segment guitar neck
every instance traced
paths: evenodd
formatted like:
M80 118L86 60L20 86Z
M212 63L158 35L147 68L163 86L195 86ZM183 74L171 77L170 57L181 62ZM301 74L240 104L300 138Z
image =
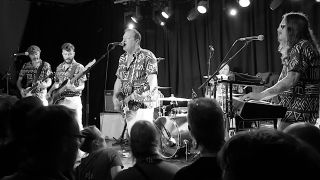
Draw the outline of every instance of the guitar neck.
M74 77L70 80L71 84L72 84L79 79L84 75L90 71L91 67L91 66L87 68L83 71L84 72L79 73L76 75L74 76L76 77Z

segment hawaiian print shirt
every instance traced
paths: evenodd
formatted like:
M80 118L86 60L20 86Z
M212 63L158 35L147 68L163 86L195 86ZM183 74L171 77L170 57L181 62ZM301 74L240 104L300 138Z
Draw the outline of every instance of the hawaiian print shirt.
M20 69L19 77L23 77L22 78L26 77L26 86L29 87L33 86L35 84L34 80L36 77L37 72L39 67L41 66L42 62L44 63L43 67L38 78L38 81L43 80L51 74L52 72L50 64L46 62L41 60L40 65L40 66L36 68L36 67L33 66L31 61L24 64L21 70ZM40 97L38 98L43 99L44 99L46 95L47 91L47 88L41 89L38 87L31 92L34 96Z
M279 81L288 75L289 71L296 72L300 73L300 77L296 85L288 90L284 92L279 95L280 99L280 104L288 108L285 116L283 120L288 122L305 121L312 123L314 123L318 117L319 101L319 94L320 72L320 57L318 51L312 45L309 41L305 40L300 40L288 53L288 57L283 60L283 68L281 73L279 77Z
M77 75L77 74L82 73L85 69L83 65L79 63L74 60L70 65L65 62L62 63L57 67L55 77L55 82L58 82L60 86L65 80L71 79ZM60 95L64 97L81 96L82 91L72 91L68 89L67 89ZM77 87L80 83L84 83L87 79L85 75L83 75L83 76L76 81L75 81L74 85ZM72 70L74 65L76 67L74 72L72 76Z
M126 95L130 95L133 91L141 87L142 86L148 86L147 82L148 75L153 74L157 74L158 70L157 63L155 56L151 51L144 49L141 48L133 54L134 58L130 65L128 67L127 64L127 54L125 53L120 56L119 61L119 66L116 75L121 81L121 92ZM148 90L150 89L145 89ZM141 91L140 94L142 93Z

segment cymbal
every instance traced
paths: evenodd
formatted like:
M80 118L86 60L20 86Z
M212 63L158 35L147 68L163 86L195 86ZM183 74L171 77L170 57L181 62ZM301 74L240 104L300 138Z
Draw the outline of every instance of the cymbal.
M165 98L160 98L157 100L164 101L190 101L190 99L183 98L171 97L163 97Z

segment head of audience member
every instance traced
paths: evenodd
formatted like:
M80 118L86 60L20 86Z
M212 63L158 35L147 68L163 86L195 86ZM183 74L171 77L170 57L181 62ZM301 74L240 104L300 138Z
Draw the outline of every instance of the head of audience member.
M65 62L69 64L71 64L73 62L75 55L75 48L73 44L69 43L64 43L61 47L62 51L62 55Z
M264 180L275 179L309 179L319 173L320 167L320 156L309 146L289 135L280 131L264 129L260 130L239 133L228 140L219 153L219 159L221 167L223 171L223 180L253 180L260 179Z
M31 112L28 117L29 121L26 126L27 134L25 135L25 139L27 154L27 162L38 171L40 170L44 172L50 171L66 172L72 170L78 153L78 149L80 145L80 136L79 126L75 117L75 112L67 107L59 105L54 105L50 106L42 106Z
M29 58L33 61L39 60L40 59L40 55L41 51L39 47L35 45L31 45L27 50Z
M126 29L124 33L122 42L124 43L123 50L130 54L135 52L136 49L140 47L141 38L141 34L135 29Z
M21 99L16 102L13 106L10 113L10 134L13 139L18 140L22 140L22 137L24 137L26 133L25 128L28 122L27 118L27 114L31 112L33 110L39 107L43 107L43 102L37 97L33 96L29 96Z
M205 98L201 98L192 100L188 104L188 114L187 116L189 129L192 136L195 140L197 144L201 151L206 152L218 152L226 140L224 140L225 136L224 125L223 112L220 106L215 99Z
M316 151L320 153L320 129L313 125L307 122L299 122L290 125L283 130L283 132L287 133L293 136L302 140L313 147Z
M2 139L8 138L8 133L9 125L10 119L9 121L10 111L15 103L19 100L18 99L16 96L6 95L0 95L0 115L1 119L0 124L0 139L4 138Z
M281 21L277 30L278 32L279 50L282 54L283 56L286 55L288 49L292 47L302 39L307 40L308 40L313 44L315 48L319 49L319 47L316 41L310 26L309 21L307 17L304 13L296 12L291 12L283 15L282 21Z
M81 132L82 137L83 135L83 140L81 145L79 149L87 153L90 153L101 149L107 147L106 141L105 140L102 134L99 129L95 126L87 126L89 127L85 127Z
M132 155L137 159L144 159L150 157L156 156L158 155L159 141L159 136L155 126L151 122L143 120L142 120L135 122L131 129L130 138L130 144L132 152Z

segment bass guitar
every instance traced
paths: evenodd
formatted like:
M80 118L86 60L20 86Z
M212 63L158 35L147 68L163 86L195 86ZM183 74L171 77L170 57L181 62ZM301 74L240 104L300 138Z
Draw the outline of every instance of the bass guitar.
M62 82L58 89L53 90L51 94L48 99L49 104L55 104L64 97L61 96L61 95L67 88L67 86L66 86L68 83L73 84L90 70L90 67L94 65L96 61L94 58L94 60L90 62L84 67L84 71L76 75L72 79L68 79Z
M34 91L38 86L49 78L50 78L54 77L54 73L52 73L48 75L43 78L39 81L38 81L33 85L30 87L28 87L24 90L23 91L21 94L21 95L24 99L24 97L32 96L34 93Z

